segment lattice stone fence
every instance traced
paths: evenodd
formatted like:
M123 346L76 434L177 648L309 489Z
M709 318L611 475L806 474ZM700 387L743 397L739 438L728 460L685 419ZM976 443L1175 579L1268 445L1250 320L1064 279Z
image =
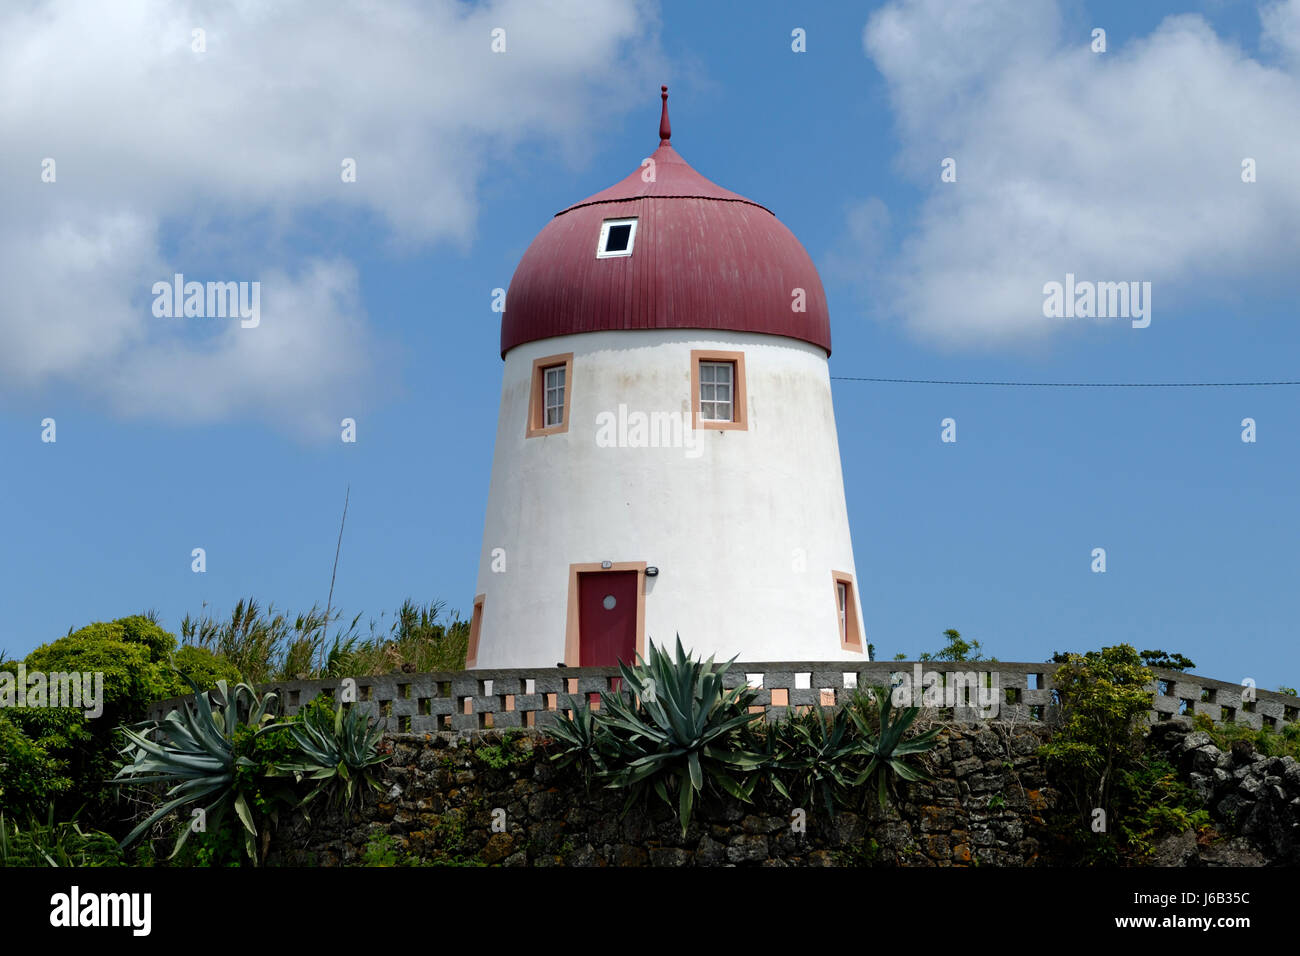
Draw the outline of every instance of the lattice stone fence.
M792 708L833 706L846 700L857 688L894 685L902 674L917 687L918 696L931 671L938 675L938 684L955 692L946 708L955 721L971 722L994 716L1004 720L1051 721L1057 716L1051 677L1058 665L1050 663L966 662L888 662L861 663L849 670L843 662L734 663L723 679L728 688L747 682L758 692L752 710L764 712L768 720L779 720ZM423 733L546 726L558 711L568 709L585 695L598 704L598 694L620 689L619 670L613 666L574 668L531 668L385 675L354 678L357 706L382 720L387 731ZM1277 729L1300 718L1300 698L1258 689L1251 700L1245 686L1154 668L1152 722L1201 713L1217 721ZM291 715L321 693L335 698L343 682L339 678L259 684L258 692L275 691L281 715ZM151 704L149 716L159 720L186 698L175 698ZM985 704L996 700L996 708L979 708L981 687Z

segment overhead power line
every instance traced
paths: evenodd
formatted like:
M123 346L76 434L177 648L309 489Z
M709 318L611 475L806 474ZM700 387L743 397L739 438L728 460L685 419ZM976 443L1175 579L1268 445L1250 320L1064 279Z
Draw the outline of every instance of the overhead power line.
M1300 386L1300 381L1197 382L1028 382L1006 381L942 380L840 376L832 375L831 380L838 380L898 384L1028 387L1049 388L1216 388L1239 387Z

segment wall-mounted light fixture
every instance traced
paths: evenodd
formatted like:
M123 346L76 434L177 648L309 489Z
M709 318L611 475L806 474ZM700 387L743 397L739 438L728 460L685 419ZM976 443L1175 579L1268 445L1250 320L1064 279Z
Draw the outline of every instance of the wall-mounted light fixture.
M648 566L645 570L645 575L648 577L654 577L658 575L659 571L657 567L652 566Z

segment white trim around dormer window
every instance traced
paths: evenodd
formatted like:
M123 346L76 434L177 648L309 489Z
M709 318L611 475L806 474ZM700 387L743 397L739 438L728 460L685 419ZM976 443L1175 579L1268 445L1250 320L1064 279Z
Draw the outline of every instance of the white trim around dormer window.
M606 258L630 256L633 250L637 228L637 217L605 220L602 224L597 250L597 258ZM612 237L615 249L610 249ZM625 231L622 227L627 227Z

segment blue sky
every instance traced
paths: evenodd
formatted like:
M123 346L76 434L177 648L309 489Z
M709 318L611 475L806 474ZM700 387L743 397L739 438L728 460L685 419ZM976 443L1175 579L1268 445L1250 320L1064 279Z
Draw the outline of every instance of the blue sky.
M147 3L105 11L96 3L39 4L0 12L0 204L10 211L0 229L0 601L0 649L16 655L86 623L154 608L173 630L186 612L226 614L241 595L297 611L325 601L345 487L352 486L334 604L378 621L408 597L468 612L474 591L500 389L499 316L489 307L530 241L556 211L625 177L657 144L658 84L669 84L674 147L704 176L770 207L802 241L823 274L833 319L832 375L965 380L1168 382L1300 379L1300 335L1295 320L1300 219L1300 4L1039 2L830 4L601 3L386 4L384 16L324 18L312 4ZM1291 627L1298 615L1300 389L1034 389L839 382L833 394L867 635L882 657L936 648L951 626L1006 661L1125 641L1189 654L1203 674L1270 687L1300 683ZM192 279L262 281L262 327L244 330L229 319L166 319L151 314L151 283L179 271ZM1066 276L1152 283L1152 323L1043 317L1041 286ZM341 418L357 419L357 443L339 441ZM357 159L357 183L340 182L342 158ZM957 159L957 182L939 182L944 157ZM192 548L206 549L207 573L191 573ZM939 441L945 417L957 419L957 443ZM1107 549L1107 573L1090 570L1095 547ZM506 53L489 50L495 26L506 29ZM57 182L40 182L45 157L57 160ZM56 419L57 442L41 442L43 418ZM1258 441L1241 442L1244 417L1257 421ZM807 52L791 51L792 29L806 29ZM1256 160L1257 182L1240 181L1244 157ZM1091 51L1093 28L1106 29L1106 52Z

